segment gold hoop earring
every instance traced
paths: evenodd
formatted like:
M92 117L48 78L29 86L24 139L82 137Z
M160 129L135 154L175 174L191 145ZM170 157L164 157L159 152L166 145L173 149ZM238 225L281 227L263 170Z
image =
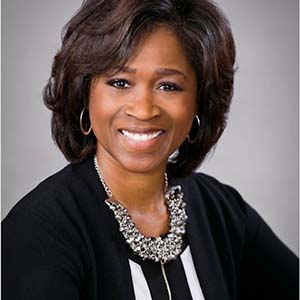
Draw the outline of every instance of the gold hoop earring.
M87 135L89 135L92 129L91 124L90 125L89 129L87 130L86 131L83 127L83 123L82 121L84 112L86 109L86 107L84 107L81 112L80 117L80 127L82 134Z
M197 114L195 117L195 118L197 122L198 128L196 136L192 139L191 140L189 133L187 136L187 140L190 144L194 144L198 139L200 134L200 120Z

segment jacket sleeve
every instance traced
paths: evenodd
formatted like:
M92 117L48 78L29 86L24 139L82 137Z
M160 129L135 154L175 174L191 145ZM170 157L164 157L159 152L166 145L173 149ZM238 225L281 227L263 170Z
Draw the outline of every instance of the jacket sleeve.
M72 259L72 253L67 245L60 237L59 233L41 217L32 213L12 213L2 222L2 300L41 300L66 300L70 299L74 300L79 299L80 292L79 286L78 269L76 272L76 259Z
M266 223L253 208L246 204L247 220L247 225L244 249L241 263L240 276L240 295L238 299L250 300L276 299L295 300L299 299L299 279L298 266L299 262L297 257L285 246Z

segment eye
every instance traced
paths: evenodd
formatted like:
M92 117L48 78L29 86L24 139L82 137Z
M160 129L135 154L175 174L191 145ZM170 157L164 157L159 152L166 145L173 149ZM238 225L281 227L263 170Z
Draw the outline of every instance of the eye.
M114 87L118 89L125 89L130 87L129 82L127 80L121 79L114 79L107 81L107 84Z
M166 82L168 83L161 83L159 87L159 89L167 92L180 91L184 90L181 87L174 83L172 83Z

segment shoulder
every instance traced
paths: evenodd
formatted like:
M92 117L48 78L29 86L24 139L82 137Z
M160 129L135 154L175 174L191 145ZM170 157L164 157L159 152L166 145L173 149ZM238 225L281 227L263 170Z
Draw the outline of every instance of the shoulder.
M78 202L82 202L82 194L87 195L90 188L84 178L89 177L89 169L93 170L91 166L87 168L86 162L76 165L70 164L60 171L41 182L38 186L19 201L2 222L2 238L5 242L2 249L5 262L3 269L10 284L21 287L17 293L31 293L33 282L46 288L51 286L51 282L57 285L61 284L61 288L71 287L75 290L80 284L81 280L91 267L87 248L89 237L86 233L85 220L83 216L83 210L79 207Z
M12 215L17 214L21 212L25 214L33 210L37 210L44 206L46 207L49 203L49 201L53 203L57 198L62 197L68 193L69 186L72 179L72 166L73 165L69 164L61 170L54 174L50 176L41 182L31 191L27 194L21 199L17 203L9 213L8 218Z
M61 226L65 226L65 223L79 222L81 218L81 210L84 209L87 201L92 198L91 193L99 188L95 171L94 172L92 159L88 159L78 164L69 164L60 171L44 180L35 188L21 199L13 208L6 217L3 222L4 227L17 221L22 219L22 222L36 220L40 223L47 224L52 227L57 227L59 231ZM93 205L92 201L88 202Z
M232 186L222 182L216 178L210 175L200 172L198 173L194 173L190 176L189 180L193 181L198 185L200 189L207 191L213 192L214 194L225 193L234 194L235 196L239 195L239 194L236 189L232 187Z
M193 202L189 205L195 209L200 207L204 210L209 222L214 225L218 219L219 225L227 229L240 231L245 236L246 240L252 240L255 236L263 220L257 212L243 197L238 191L237 189L228 184L222 182L212 176L202 173L194 173L185 179L186 183L187 191L191 197L188 198Z
M221 209L228 209L238 211L242 214L247 214L248 204L244 200L239 192L235 188L230 185L223 183L214 177L203 173L194 173L185 179L189 191L193 194L200 195L205 205L215 206Z

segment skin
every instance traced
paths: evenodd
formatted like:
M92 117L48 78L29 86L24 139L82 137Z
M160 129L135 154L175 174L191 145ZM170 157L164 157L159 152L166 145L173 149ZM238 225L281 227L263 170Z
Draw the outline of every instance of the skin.
M157 236L167 232L169 227L168 211L164 200L164 175L169 155L181 145L189 132L196 113L196 91L197 85L195 72L185 56L179 40L166 25L157 25L155 29L137 49L122 71L112 76L102 75L94 80L90 91L89 110L91 125L97 140L97 157L99 166L106 183L113 193L113 200L122 203L128 210L137 227L145 236ZM126 136L122 130L133 133L143 134L160 133L158 137L145 141L138 141Z

